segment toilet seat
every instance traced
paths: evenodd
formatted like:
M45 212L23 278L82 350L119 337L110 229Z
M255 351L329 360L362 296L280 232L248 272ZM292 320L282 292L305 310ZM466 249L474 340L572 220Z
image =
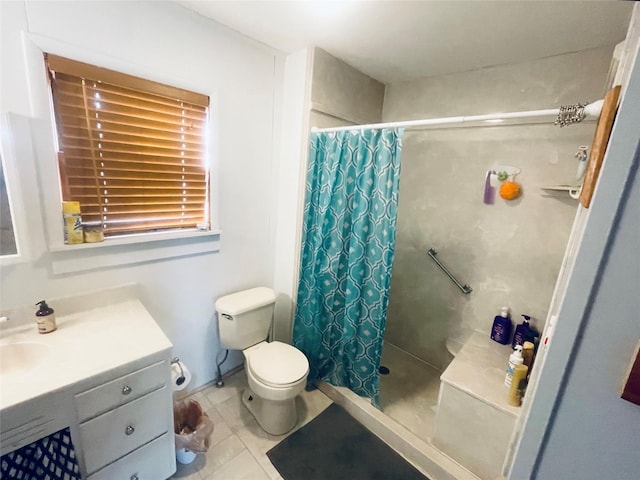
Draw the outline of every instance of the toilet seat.
M285 388L297 383L306 377L309 371L309 365L306 356L298 349L290 345L277 341L269 343L263 342L251 348L247 358L246 365L256 379L268 386L276 388Z

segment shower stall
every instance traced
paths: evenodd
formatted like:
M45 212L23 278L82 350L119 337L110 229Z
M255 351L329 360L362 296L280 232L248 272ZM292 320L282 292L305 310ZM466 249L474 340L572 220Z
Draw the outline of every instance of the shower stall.
M395 253L381 364L380 404L383 417L391 420L388 428L396 433L395 425L425 448L431 448L440 390L440 378L458 350L477 332L489 336L492 320L502 306L509 306L514 325L526 314L536 320L535 326L542 331L578 204L566 191L578 184L576 153L582 145L590 145L596 124L592 120L562 128L554 124L552 114L544 124L533 118L507 119L497 113L559 109L560 105L595 101L604 97L609 79L613 46L520 63L405 82L370 89L379 96L366 107L378 106L380 116L364 115L362 105L348 108L344 91L337 96L334 111L360 113L351 117L330 113L327 84L331 82L326 66L332 63L332 70L350 67L315 49L310 124L321 127L434 118L491 115L468 124L456 122L406 129L403 142ZM493 202L484 203L486 173L506 165L520 171L515 180L521 185L521 196L508 202L497 196ZM315 100L313 90L321 91L325 97ZM457 286L441 267L458 280ZM366 415L378 418L379 413L369 411ZM361 80L369 86L372 79Z
M591 145L595 123L587 121L560 129L549 116L546 123L534 123L534 118L491 123L481 127L407 131L404 139L395 254L382 362L391 372L381 378L381 404L384 412L425 440L431 440L440 384L439 376L475 330L489 335L492 321L502 305L510 307L513 323L521 323L524 313L535 319L537 329L542 330L578 203L565 192L546 188L557 185L576 185L577 161L574 156L581 145ZM481 114L545 108L580 102L591 102L604 97L613 48L587 51L518 64L419 80L386 87L383 121L394 121L408 118ZM516 179L523 191L518 199L507 202L497 195L492 205L483 202L486 173L504 165L519 169ZM451 282L428 253L433 248L448 269L474 290L467 294Z

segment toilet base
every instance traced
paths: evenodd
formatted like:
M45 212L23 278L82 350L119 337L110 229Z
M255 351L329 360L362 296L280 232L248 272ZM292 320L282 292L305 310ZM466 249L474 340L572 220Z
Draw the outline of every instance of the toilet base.
M258 396L248 387L242 394L242 402L254 417L261 428L266 432L272 435L282 435L292 430L295 426L297 422L297 412L294 398L280 401L266 400Z

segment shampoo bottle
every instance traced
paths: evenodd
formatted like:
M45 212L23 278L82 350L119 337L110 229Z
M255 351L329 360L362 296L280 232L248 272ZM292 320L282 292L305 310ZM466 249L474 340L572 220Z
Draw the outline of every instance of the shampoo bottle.
M54 310L47 305L45 299L35 304L39 306L39 309L35 314L37 319L38 333L43 334L49 333L55 331L57 327L54 312Z
M508 403L513 406L520 406L522 402L522 398L526 389L527 382L526 379L528 371L528 367L522 364L515 366L511 385L509 390L508 399Z
M509 343L511 337L512 323L509 317L509 308L505 306L501 308L500 314L495 317L493 323L490 337L493 340L501 344L505 345Z
M534 344L530 341L525 341L523 344L523 348L522 353L524 361L524 365L525 365L531 370L533 362L534 352Z
M512 383L514 371L517 365L522 365L524 361L522 354L522 345L516 345L515 350L510 356L505 378L505 386L510 387Z
M531 316L527 315L522 315L524 318L523 322L516 327L512 343L512 348L515 349L516 345L523 345L527 341L535 343L535 338L539 336L538 332L530 325Z

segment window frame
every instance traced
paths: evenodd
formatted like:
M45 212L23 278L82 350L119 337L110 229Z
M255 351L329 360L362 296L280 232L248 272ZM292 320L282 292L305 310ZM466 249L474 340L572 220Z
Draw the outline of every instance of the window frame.
M165 72L153 71L143 65L134 65L122 60L34 34L24 34L23 42L29 89L32 94L32 108L35 118L30 122L38 166L40 197L46 234L46 245L52 256L53 274L90 270L103 267L123 265L203 253L216 252L220 250L218 157L219 149L217 129L219 110L219 93L208 85L198 84ZM152 232L107 238L102 242L71 245L64 244L61 204L61 186L57 158L53 108L48 80L48 73L42 58L45 52L112 70L208 95L210 99L209 111L207 159L209 174L209 229Z
M0 255L0 267L14 264L23 263L30 260L31 253L28 242L27 207L24 190L21 180L25 173L33 175L35 171L32 152L27 149L32 143L29 128L29 120L25 117L13 113L5 112L0 115L0 162L2 163L8 203L10 208L13 233L16 247L16 254ZM25 140L24 144L18 144L15 138L24 135Z

